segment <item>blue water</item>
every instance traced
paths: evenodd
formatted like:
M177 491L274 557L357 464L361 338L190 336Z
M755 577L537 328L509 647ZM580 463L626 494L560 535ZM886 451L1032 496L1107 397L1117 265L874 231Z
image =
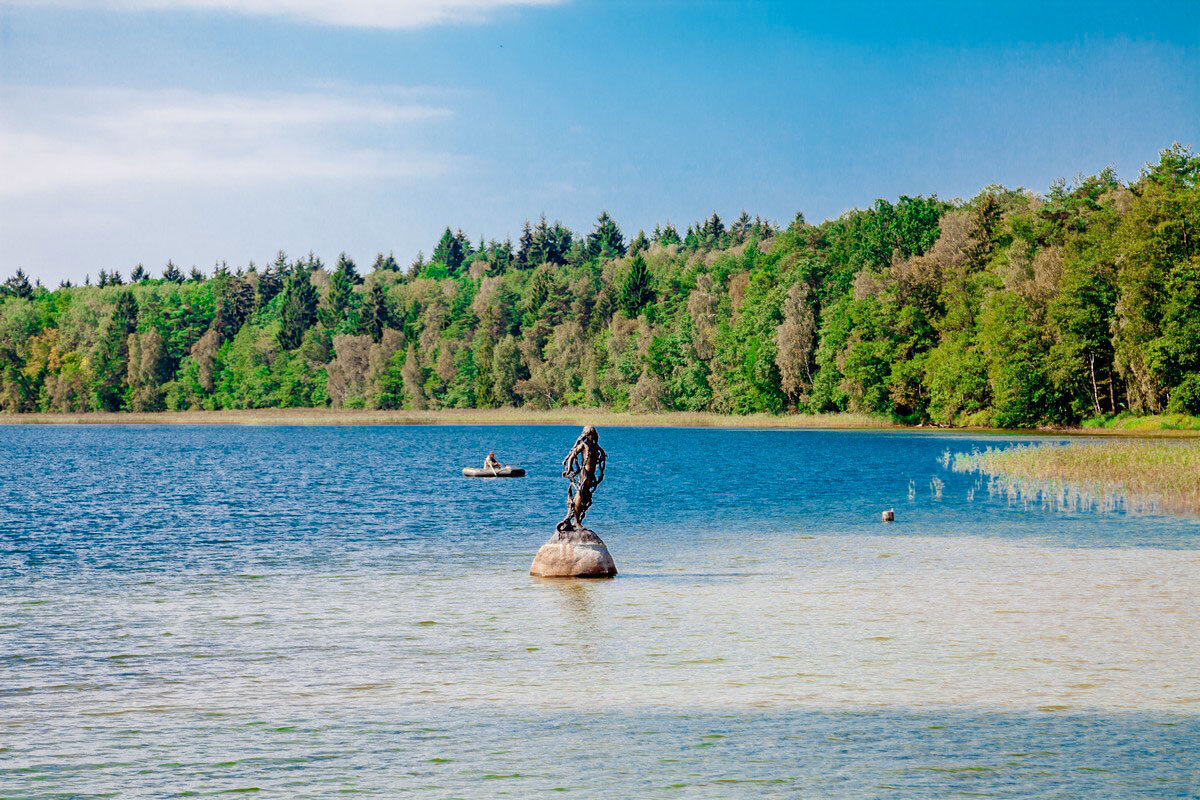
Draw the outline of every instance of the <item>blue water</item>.
M1176 517L1061 512L987 496L977 478L943 468L942 453L1016 444L1019 438L896 433L603 429L610 470L587 522L609 543L622 576L591 585L529 578L529 559L565 512L559 462L579 431L554 427L5 427L0 432L0 798L173 797L257 789L260 796L527 797L562 789L583 797L1200 797L1200 675L1192 650L1200 641L1193 599L1200 524ZM464 480L489 449L530 472L523 480ZM896 524L878 522L883 508L896 508Z
M440 561L474 557L462 544L483 541L521 561L563 515L565 490L559 463L578 431L554 427L355 427L351 428L103 427L0 427L0 461L7 476L0 499L0 577L76 578L80 571L318 569L372 565L390 559L425 558L432 547ZM744 431L687 429L610 429L603 439L612 467L589 519L597 530L619 530L622 536L672 538L714 530L733 536L798 530L861 535L915 531L930 535L1029 537L1080 546L1200 546L1200 523L1166 517L1142 517L1132 526L1123 515L1040 513L977 493L970 503L966 494L978 478L945 470L937 461L946 450L956 452L1029 440L887 433ZM489 449L530 472L522 481L465 481L460 467L476 466ZM879 526L880 509L898 508L897 526ZM946 482L941 500L934 499L929 484L934 476ZM916 484L916 501L907 500L909 480Z

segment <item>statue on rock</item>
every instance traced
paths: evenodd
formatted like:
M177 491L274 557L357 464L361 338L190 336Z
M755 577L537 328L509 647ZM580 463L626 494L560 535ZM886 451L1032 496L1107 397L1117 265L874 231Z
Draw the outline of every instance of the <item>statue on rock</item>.
M568 479L567 503L568 515L556 526L556 530L561 532L573 529L582 529L585 516L591 505L594 492L603 480L607 454L599 445L597 432L594 426L587 425L563 461L563 477Z
M600 446L596 428L590 425L585 427L563 461L563 477L568 479L567 504L567 515L556 527L556 532L538 552L530 569L532 575L543 577L613 577L618 573L615 564L604 543L596 533L584 527L584 520L591 506L594 493L604 478L607 455Z

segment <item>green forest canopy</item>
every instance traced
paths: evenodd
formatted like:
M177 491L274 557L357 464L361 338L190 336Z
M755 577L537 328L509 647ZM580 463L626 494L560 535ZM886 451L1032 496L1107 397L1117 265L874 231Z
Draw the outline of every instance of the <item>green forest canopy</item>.
M716 214L681 233L669 224L628 239L607 212L585 236L543 219L525 226L518 242L473 241L447 228L427 261L421 256L406 270L382 254L366 274L344 255L330 268L311 255L294 261L281 252L271 265L185 274L170 261L158 278L137 265L128 277L100 270L98 284L44 289L19 270L0 287L0 407L7 412L251 408L311 406L408 408L601 406L618 410L706 410L725 414L848 411L886 414L903 421L1014 427L1068 423L1120 413L1200 412L1200 157L1176 144L1128 184L1109 171L1053 186L1045 196L991 185L967 203L904 196L812 226L798 216L786 229L744 214L729 225Z

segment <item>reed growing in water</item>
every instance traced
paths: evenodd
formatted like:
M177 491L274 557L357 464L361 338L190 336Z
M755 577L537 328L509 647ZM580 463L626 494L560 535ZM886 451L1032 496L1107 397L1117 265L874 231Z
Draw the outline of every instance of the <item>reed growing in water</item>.
M1134 512L1200 514L1200 442L1190 441L1127 441L1028 445L955 454L952 467L956 472L977 472L986 480L989 493L1005 495L1015 500L1071 510L1125 510Z

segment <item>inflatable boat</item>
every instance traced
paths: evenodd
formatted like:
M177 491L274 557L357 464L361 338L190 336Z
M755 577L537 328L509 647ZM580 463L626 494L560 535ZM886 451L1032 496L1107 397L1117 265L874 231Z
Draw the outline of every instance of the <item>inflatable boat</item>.
M523 468L509 466L505 466L497 469L491 468L463 468L462 473L464 477L491 478L513 478L526 476Z

